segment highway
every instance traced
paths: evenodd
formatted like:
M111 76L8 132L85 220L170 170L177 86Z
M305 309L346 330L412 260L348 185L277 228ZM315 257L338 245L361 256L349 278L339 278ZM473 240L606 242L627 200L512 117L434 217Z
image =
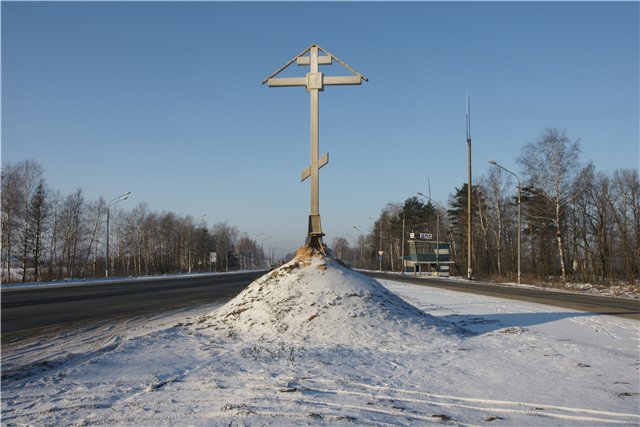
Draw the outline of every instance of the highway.
M1 296L2 341L40 334L47 331L100 320L131 317L146 313L166 311L184 307L195 306L232 298L258 277L267 272L261 271L219 274L207 274L137 280L112 281L99 284L83 283L51 286L2 289Z
M519 287L470 281L462 282L439 278L424 278L416 277L411 274L404 275L366 271L362 271L362 273L371 277L408 283L455 291L466 292L495 297L519 300L590 312L605 314L640 320L640 301L628 299L555 291L529 287Z
M75 284L52 286L2 289L1 296L2 341L13 340L106 319L128 318L148 313L155 313L231 299L258 277L264 275L266 271L194 275L155 279L114 281L100 284ZM535 288L507 286L473 282L464 282L433 278L418 278L413 276L364 271L360 273L373 277L462 292L468 292L502 298L521 300L572 309L613 315L640 320L640 301L544 290Z

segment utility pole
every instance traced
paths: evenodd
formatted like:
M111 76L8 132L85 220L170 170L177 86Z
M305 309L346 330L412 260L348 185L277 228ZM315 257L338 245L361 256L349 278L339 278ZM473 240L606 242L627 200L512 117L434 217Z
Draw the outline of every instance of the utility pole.
M403 212L402 233L402 248L401 252L402 264L402 273L400 274L404 275L405 273L405 207L403 204Z
M363 254L364 238L364 234L358 227L354 225L353 228L359 232L361 236L360 237L360 259L359 257L360 263L360 268L363 268L364 264Z
M282 67L265 79L262 83L268 83L269 87L305 86L310 95L310 165L301 172L301 181L311 177L311 195L310 212L308 224L308 235L306 241L306 246L316 249L324 253L324 245L322 241L324 234L322 230L319 209L319 169L329 162L328 153L319 158L319 92L323 91L325 85L360 85L362 80L369 81L366 77L356 71L348 65L318 45L312 44ZM310 70L305 77L275 78L274 77L294 62L301 66L309 66ZM326 76L319 71L319 65L331 65L334 60L354 74L347 76ZM321 51L324 55L319 54Z
M515 177L518 183L518 200L517 204L518 208L517 212L518 218L517 243L518 248L517 259L517 283L521 285L521 184L519 176L515 173L499 164L494 160L490 160L489 164L496 166L501 169L507 172Z
M470 96L467 100L466 127L468 150L468 202L467 235L467 260L468 264L467 273L467 278L471 281L472 275L472 199L472 177L471 154L471 144L470 121Z
M379 245L380 249L379 250L379 271L382 271L382 267L383 253L384 253L382 245L382 223L380 224L379 235L379 241L380 239Z
M128 191L111 200L107 205L107 213L106 236L106 256L105 273L105 277L109 277L109 239L110 231L109 233L110 213L110 208L114 205L128 199L132 191Z

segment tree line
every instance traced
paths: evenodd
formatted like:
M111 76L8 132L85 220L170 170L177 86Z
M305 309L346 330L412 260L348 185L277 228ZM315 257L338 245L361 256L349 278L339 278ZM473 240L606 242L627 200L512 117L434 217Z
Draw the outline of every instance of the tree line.
M495 164L487 165L486 174L474 179L471 192L472 220L471 228L472 250L471 264L474 277L515 280L517 274L518 226L521 233L521 268L523 280L554 282L580 281L607 285L622 282L637 286L640 273L640 182L638 169L618 169L610 173L598 171L592 163L580 164L580 141L571 141L563 130L549 128L534 140L525 144L518 159L519 171L508 171ZM347 238L339 237L333 240L333 251L358 267L379 269L378 250L384 250L382 269L397 271L402 269L402 243L411 231L427 231L440 236L440 241L449 242L453 274L465 276L467 269L467 194L468 183L464 183L450 195L446 208L425 197L413 196L400 203L391 203L384 207L370 231L351 236L352 246ZM517 214L520 194L521 226Z
M1 223L2 237L1 246L2 282L50 281L71 278L104 277L107 271L112 276L146 275L191 272L224 271L264 267L266 262L262 248L244 232L226 222L218 222L208 229L206 222L169 212L152 212L144 202L139 204L129 211L108 204L102 197L95 201L87 201L81 188L66 196L47 187L43 167L33 159L14 164L8 163L3 166L1 180ZM109 212L109 259L106 258L107 212ZM211 251L216 253L215 260L210 259Z
M637 286L640 273L640 181L637 169L619 169L609 173L598 171L592 163L580 164L580 141L571 141L561 129L547 129L536 139L525 144L517 160L520 170L515 173L492 164L472 185L472 255L471 264L474 277L514 280L517 274L518 228L521 234L521 270L524 280L553 282L582 281L605 284L624 282ZM106 216L108 203L103 199L87 202L81 189L66 196L47 187L42 166L31 160L3 166L1 211L2 233L1 261L3 281L34 281L103 276L107 268L106 249ZM203 221L169 212L154 213L142 202L129 211L114 206L110 209L109 272L113 275L141 275L189 272L224 271L265 266L265 256L254 240L226 222L218 222L209 229ZM362 268L401 271L409 232L428 232L451 245L452 274L465 275L467 268L467 182L455 189L444 206L423 195L414 195L399 203L389 203L383 209L370 230L364 231L355 226L352 234L335 238L332 243L333 252L347 263ZM217 252L215 263L210 263L209 252ZM384 255L380 261L378 254L381 249ZM522 223L518 223L518 205Z

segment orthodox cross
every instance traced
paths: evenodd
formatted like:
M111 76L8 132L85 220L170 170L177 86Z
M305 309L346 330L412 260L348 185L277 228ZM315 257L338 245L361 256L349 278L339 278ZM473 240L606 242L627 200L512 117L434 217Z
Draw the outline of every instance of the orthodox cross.
M369 81L366 77L318 45L312 44L264 80L261 84L268 83L268 87L281 87L302 86L306 87L306 91L310 93L310 165L301 172L301 181L311 177L311 205L308 226L308 233L306 245L324 252L324 246L322 240L323 235L319 210L319 169L328 163L329 159L328 153L319 158L319 92L324 90L324 85L360 85L362 80ZM319 71L319 65L331 65L334 60L354 74L347 76L327 76ZM305 77L288 77L274 78L294 62L301 66L309 66L310 70Z

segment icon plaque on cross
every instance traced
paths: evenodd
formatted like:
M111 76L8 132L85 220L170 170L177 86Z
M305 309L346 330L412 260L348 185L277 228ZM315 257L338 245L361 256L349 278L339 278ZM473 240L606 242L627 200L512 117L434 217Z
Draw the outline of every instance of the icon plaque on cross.
M329 161L328 153L319 158L319 113L318 100L319 92L324 90L324 86L333 85L360 85L362 80L369 81L366 77L318 45L313 44L297 55L285 65L266 78L262 83L267 83L269 87L281 87L304 86L310 94L310 165L301 172L301 181L311 177L311 203L308 227L307 245L324 252L324 246L322 240L323 235L320 218L319 207L319 169L326 165ZM331 65L334 60L354 74L347 76L327 76L319 71L319 65ZM276 78L275 76L291 65L294 61L300 66L309 66L309 71L305 77L286 77Z

